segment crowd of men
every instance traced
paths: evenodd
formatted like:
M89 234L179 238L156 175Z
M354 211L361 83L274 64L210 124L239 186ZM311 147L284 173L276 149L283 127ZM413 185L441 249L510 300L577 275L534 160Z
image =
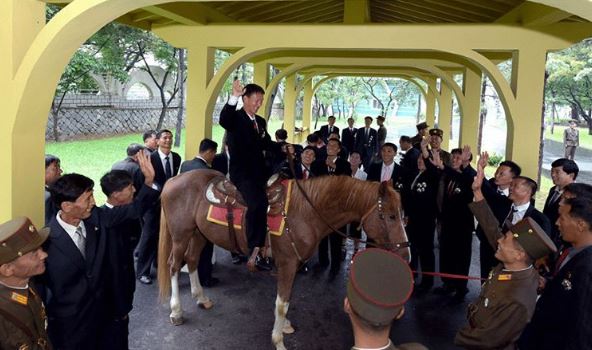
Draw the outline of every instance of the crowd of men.
M267 271L272 268L265 250L267 200L264 185L274 171L303 181L320 176L350 176L363 181L390 182L402 199L406 229L412 248L411 269L421 271L414 280L408 267L391 254L369 249L356 256L350 275L344 309L351 318L357 347L397 349L388 338L391 322L404 314L402 306L412 292L418 297L430 292L450 296L451 303L461 303L468 293L467 278L471 261L473 232L479 238L481 275L485 280L480 296L469 306L468 325L459 330L454 343L470 349L591 349L592 321L592 186L575 182L580 169L572 159L560 158L552 163L551 175L553 182L542 213L533 206L538 183L522 174L521 166L510 160L499 163L491 180L484 177L490 158L485 151L474 164L470 147L442 150L443 131L423 123L417 124L417 135L400 136L399 146L388 142L384 116L376 117L378 128L372 128L373 118L367 115L359 129L351 117L341 132L331 115L321 129L309 135L305 145L288 145L286 129L277 130L274 142L268 133L265 119L256 114L263 100L264 89L252 83L244 87L235 81L232 95L221 113L220 123L227 131L220 154L216 141L203 139L196 158L181 163L181 157L171 150L173 134L170 130L148 131L143 136L144 144L132 143L127 149L127 157L113 166L99 181L108 201L97 208L93 197L94 181L80 174L62 174L59 157L45 156L46 228L38 232L28 219L16 219L0 226L0 297L0 315L0 348L19 348L20 344L42 349L127 349L129 319L136 283L151 284L158 243L160 212L159 194L167 180L183 172L212 168L230 177L247 203L246 230L251 256L233 256L233 263L248 261L251 267ZM334 232L319 243L318 269L330 268L330 276L337 276L344 258L342 237ZM218 281L212 274L212 244L208 243L202 252L198 272L202 286L214 286ZM439 271L443 283L435 288L432 272L436 272L435 239L439 245ZM356 222L341 229L354 238L363 237ZM370 265L382 261L393 268L376 272ZM22 307L28 307L32 317L23 317ZM400 348L425 349L418 343ZM388 288L390 293L377 292L377 288ZM242 109L235 107L242 98Z

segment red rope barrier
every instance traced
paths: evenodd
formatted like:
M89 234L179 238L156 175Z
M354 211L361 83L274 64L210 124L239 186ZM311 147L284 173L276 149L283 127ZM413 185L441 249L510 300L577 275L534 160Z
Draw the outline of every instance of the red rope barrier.
M487 279L479 277L473 276L468 276L455 274L443 273L431 272L427 272L412 270L413 273L418 274L420 273L426 275L442 277L447 278L458 279L475 280L479 280L483 281Z

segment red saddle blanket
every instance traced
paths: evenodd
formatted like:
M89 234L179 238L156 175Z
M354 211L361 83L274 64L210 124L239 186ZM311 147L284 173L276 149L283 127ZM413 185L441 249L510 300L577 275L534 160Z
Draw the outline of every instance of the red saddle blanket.
M228 226L227 213L227 209L223 207L218 207L210 204L207 216L207 221L225 226ZM276 215L267 215L267 223L270 233L277 236L281 236L285 226L285 218L280 214ZM240 230L242 229L242 225L244 218L245 208L233 208L233 224L235 229ZM293 180L282 180L282 185L285 189L286 197L284 203L284 213L288 215L289 200L290 202Z

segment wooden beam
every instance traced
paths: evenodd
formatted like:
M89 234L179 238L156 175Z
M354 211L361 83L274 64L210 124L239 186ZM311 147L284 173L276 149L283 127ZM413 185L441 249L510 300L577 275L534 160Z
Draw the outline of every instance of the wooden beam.
M362 24L366 23L371 22L371 13L369 4L369 0L344 0L343 19L343 24Z
M418 2L413 0L398 0L402 3L405 3L408 8L413 8L419 11L427 11L434 15L439 16L445 16L450 18L460 23L465 22L478 22L489 21L490 17L482 15L477 15L473 13L467 13L461 10L456 11L452 11L445 7L438 4L427 4L422 2Z
M261 21L270 22L278 21L283 22L299 22L300 19L306 19L306 17L322 18L333 14L337 11L341 13L343 11L339 8L335 9L333 5L329 3L325 2L319 2L308 7L300 8L294 11L287 12L281 13L275 13L272 15L267 17L261 18ZM313 22L312 20L302 22Z
M496 20L497 23L517 23L526 26L544 26L556 23L572 16L573 14L548 6L536 3L525 2L505 14Z

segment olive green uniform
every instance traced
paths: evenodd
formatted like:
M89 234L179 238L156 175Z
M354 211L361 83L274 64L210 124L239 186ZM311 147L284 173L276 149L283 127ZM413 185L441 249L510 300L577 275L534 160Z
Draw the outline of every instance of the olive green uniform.
M46 317L44 305L40 297L30 288L26 289L13 289L0 284L0 349L21 350L42 350L51 349L46 332Z
M468 312L468 325L459 330L455 339L455 344L468 349L516 349L515 344L524 328L530 320L535 309L539 276L536 270L532 267L519 271L507 271L503 269L503 265L499 264L491 272L487 281L483 284L481 292L477 300L469 305ZM483 200L469 204L472 211L483 228L489 242L495 250L497 246L496 241L502 236L497 221L486 202Z

